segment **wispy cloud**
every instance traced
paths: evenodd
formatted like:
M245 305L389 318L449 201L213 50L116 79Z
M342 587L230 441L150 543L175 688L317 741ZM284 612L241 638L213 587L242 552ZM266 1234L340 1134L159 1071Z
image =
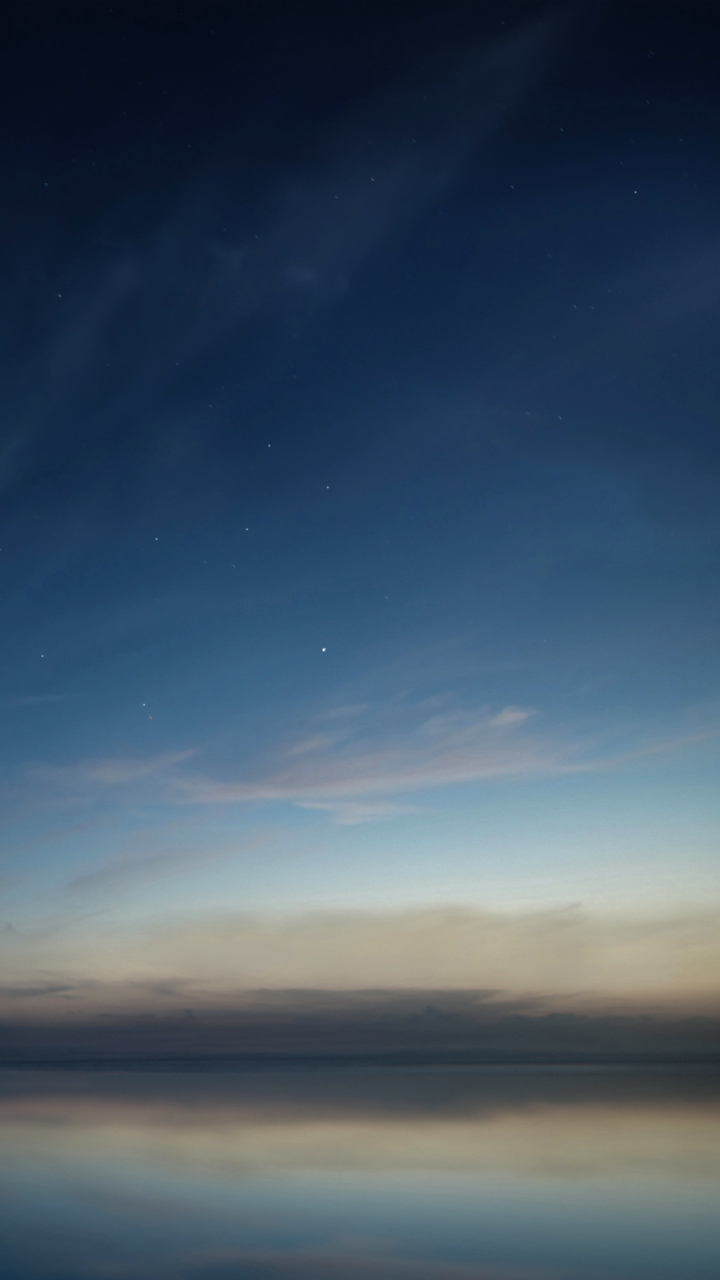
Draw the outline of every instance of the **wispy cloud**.
M329 720L349 718L359 716L368 709L368 704L363 703L352 705L346 705L330 708L323 713L323 718Z
M322 744L315 738L311 751L303 745L290 765L269 766L240 780L214 780L198 774L175 774L171 786L178 800L195 804L282 801L350 815L349 803L357 805L357 817L348 820L370 820L373 805L380 817L390 816L389 803L382 800L459 784L497 780L547 777L576 772L595 772L618 767L644 757L668 753L717 737L720 729L714 724L689 732L647 736L625 752L611 753L588 734L566 735L530 733L525 726L537 712L511 705L494 714L483 711L454 711L421 719L413 726L395 734L384 724L369 725L364 733Z
M409 728L394 731L381 723L368 724L363 733L323 740L322 735L301 742L287 752L292 762L237 781L220 781L197 775L177 775L172 782L178 799L190 803L231 803L240 801L283 800L306 806L334 809L353 801L358 806L371 800L377 809L378 797L419 791L458 783L505 777L539 775L557 772L567 765L568 750L516 732L532 713L513 707L494 715L481 711L458 711L422 718ZM384 817L390 812L386 802L377 811Z
M34 695L25 695L9 696L4 698L0 698L0 708L5 709L45 705L65 701L67 695L59 694L36 694Z
M69 766L33 766L27 772L31 780L64 789L69 789L99 786L110 787L119 787L152 779L166 779L178 765L185 762L195 754L193 750L184 750L147 757L129 757L100 759L81 761Z
M112 890L123 890L141 883L145 883L185 873L191 874L261 848L268 843L268 837L261 836L249 841L236 840L220 847L184 850L170 849L152 853L143 853L111 859L76 877L67 882L65 889L73 893Z
M346 824L389 818L414 811L408 796L461 784L544 777L616 769L641 759L682 749L718 737L720 728L714 723L675 733L641 733L639 726L626 729L627 750L607 750L607 733L540 731L543 719L537 710L512 704L500 709L438 709L423 702L410 702L389 708L368 708L361 722L352 717L332 733L314 731L271 751L249 757L241 775L226 762L219 777L185 767L200 753L190 749L151 756L89 760L63 767L35 766L26 773L31 784L88 803L123 789L148 802L181 805L228 805L279 801L328 812Z
M15 1000L20 1001L40 999L58 995L77 994L78 986L77 982L57 983L48 982L35 985L24 983L0 985L0 1000Z
M291 746L288 750L288 756L304 754L308 752L315 752L325 748L331 747L341 739L338 736L329 734L315 734L299 741Z
M379 800L358 801L339 799L311 800L297 802L299 808L323 811L333 816L340 825L356 825L364 823L395 818L421 812L420 807L396 802Z
M535 712L531 709L525 709L515 706L508 706L495 716L489 722L492 726L502 728L516 724L525 723Z

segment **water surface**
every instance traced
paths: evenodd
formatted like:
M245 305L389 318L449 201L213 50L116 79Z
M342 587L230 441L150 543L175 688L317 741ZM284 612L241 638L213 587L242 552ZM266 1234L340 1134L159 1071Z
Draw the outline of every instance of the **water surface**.
M711 1068L353 1068L264 1070L7 1071L0 1073L0 1192L5 1280L151 1280L342 1280L566 1280L592 1278L715 1280L720 1271L720 1080Z

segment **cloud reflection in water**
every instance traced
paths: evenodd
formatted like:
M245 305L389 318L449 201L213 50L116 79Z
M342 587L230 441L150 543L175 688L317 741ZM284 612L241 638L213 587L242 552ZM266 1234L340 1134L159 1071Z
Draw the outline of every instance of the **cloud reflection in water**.
M713 1069L640 1069L281 1070L266 1072L5 1072L0 1079L1 1175L13 1280L158 1276L167 1280L310 1280L380 1280L574 1280L581 1277L713 1277L720 1251L715 1209L720 1181L720 1084Z

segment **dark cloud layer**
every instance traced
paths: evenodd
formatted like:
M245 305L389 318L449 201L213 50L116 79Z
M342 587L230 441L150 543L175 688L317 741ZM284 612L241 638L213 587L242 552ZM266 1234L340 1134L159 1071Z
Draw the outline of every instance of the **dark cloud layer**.
M152 1061L157 1065L185 1060L219 1068L237 1063L323 1063L364 1061L407 1063L510 1063L720 1061L720 1019L710 1017L656 1016L646 1013L549 1012L543 1000L504 1001L492 992L245 992L235 1006L162 1011L163 997L175 1004L184 991L169 982L152 986L157 1010L140 1015L105 1014L35 1020L5 1018L0 1032L4 1063L102 1063Z

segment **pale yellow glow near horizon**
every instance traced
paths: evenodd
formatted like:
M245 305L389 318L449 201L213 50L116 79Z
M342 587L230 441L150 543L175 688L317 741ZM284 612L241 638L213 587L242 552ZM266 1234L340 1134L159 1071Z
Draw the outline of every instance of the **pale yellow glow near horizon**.
M0 1003L7 1014L39 1013L52 1005L70 1011L107 1002L116 1007L139 1007L162 999L150 989L154 983L177 983L182 1001L222 999L224 994L258 990L316 989L339 992L359 989L494 990L506 997L542 996L564 1007L595 1005L614 1000L677 1005L696 1009L720 1009L720 912L713 910L646 919L593 915L578 909L513 914L438 909L397 913L321 913L282 917L207 916L173 923L100 932L89 926L48 936L6 939L4 964L6 995ZM49 988L66 984L68 989L54 993Z

